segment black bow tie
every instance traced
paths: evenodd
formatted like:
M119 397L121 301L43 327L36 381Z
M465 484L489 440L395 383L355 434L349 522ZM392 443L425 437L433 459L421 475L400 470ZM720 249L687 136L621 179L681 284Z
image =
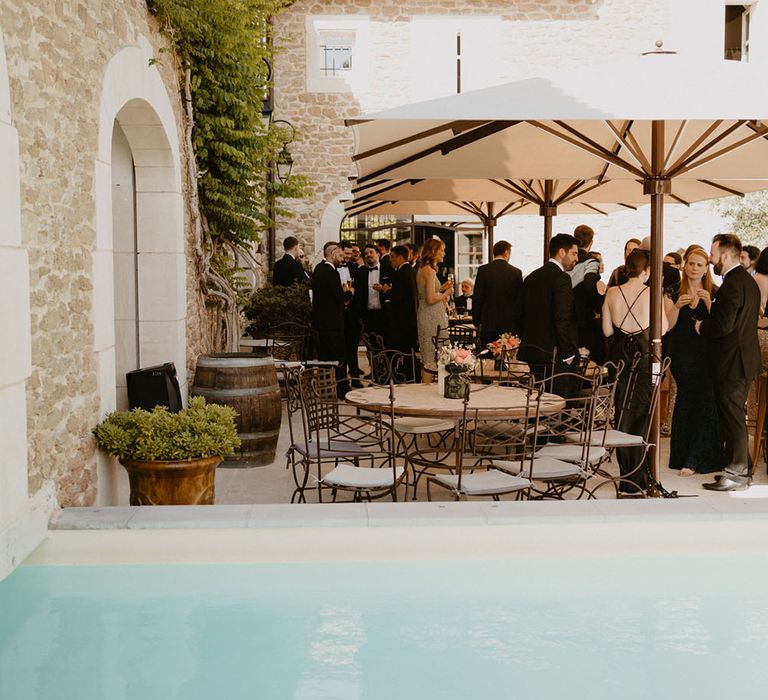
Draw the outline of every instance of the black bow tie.
M378 266L374 266L376 267L370 267L369 270L377 270L379 269Z

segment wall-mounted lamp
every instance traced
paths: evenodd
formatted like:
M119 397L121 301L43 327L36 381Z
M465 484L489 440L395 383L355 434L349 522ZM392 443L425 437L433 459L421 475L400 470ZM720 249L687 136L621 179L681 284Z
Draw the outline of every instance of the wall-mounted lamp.
M283 184L287 181L291 174L293 163L293 159L290 152L287 147L295 138L295 127L289 122L285 120L273 120L272 125L278 125L281 132L285 129L284 137L281 139L283 146L277 157L275 164L278 178Z

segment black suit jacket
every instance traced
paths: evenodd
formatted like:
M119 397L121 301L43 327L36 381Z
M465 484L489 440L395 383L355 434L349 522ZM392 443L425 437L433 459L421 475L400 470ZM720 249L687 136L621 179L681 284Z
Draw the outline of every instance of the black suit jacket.
M384 277L391 278L392 273L393 269L391 262L389 253L388 253L380 257L379 263L381 270L381 274L380 276Z
M505 332L516 332L514 310L523 282L522 271L499 258L478 268L473 295L472 314L473 321L480 326L480 331L484 336L489 334L499 336Z
M713 303L709 318L702 321L700 328L700 334L710 339L709 346L710 359L714 378L721 383L739 379L750 379L761 373L761 357L757 332L757 326L760 304L760 293L758 285L745 269L739 265L727 273Z
M561 361L578 354L578 339L576 327L571 277L552 262L548 262L527 276L522 285L519 303L516 310L516 325L521 337L522 343L535 345L543 349L545 353L539 353L528 348L521 348L519 355L521 360L536 363L547 363L551 359L547 354L557 347L557 356Z
M327 331L344 331L345 324L344 319L344 305L345 299L350 298L350 293L343 290L341 284L341 279L337 270L327 262L323 261L315 267L312 281L313 303L313 323L316 329L322 332Z
M289 286L295 282L303 282L308 281L308 275L299 261L292 256L286 253L283 257L275 262L273 270L272 284L275 286Z
M417 324L417 296L416 273L411 265L405 263L392 272L391 287L389 294L389 302L390 324L393 329L402 330L416 328Z

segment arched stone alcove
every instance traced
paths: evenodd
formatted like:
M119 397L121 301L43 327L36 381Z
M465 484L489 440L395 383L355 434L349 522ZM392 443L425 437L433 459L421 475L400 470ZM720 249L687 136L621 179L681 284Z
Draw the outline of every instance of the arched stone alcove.
M186 288L183 199L181 185L178 133L168 93L156 68L150 65L151 49L144 40L138 47L125 47L109 61L104 79L99 120L99 146L95 169L96 209L96 246L93 254L95 350L98 358L101 413L127 406L125 371L171 361L176 365L183 397L186 393ZM98 502L104 504L118 502L118 473L113 460L99 455Z

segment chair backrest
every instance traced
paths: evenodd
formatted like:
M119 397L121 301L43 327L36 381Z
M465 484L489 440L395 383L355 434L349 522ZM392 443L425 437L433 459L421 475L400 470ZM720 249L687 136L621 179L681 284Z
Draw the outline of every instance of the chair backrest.
M419 362L415 352L405 353L400 351L387 349L369 353L369 359L371 370L371 378L375 384L387 384L391 382L395 384L410 383L417 382Z
M338 427L339 419L339 403L334 369L327 367L306 367L298 375L300 402L305 431L307 439L321 439L322 433L334 430Z
M288 321L273 326L267 335L267 351L276 359L290 361L306 359L311 343L311 331L309 327L295 322Z
M457 441L457 447L460 451L456 461L456 469L458 477L458 488L461 489L462 472L490 466L493 459L509 460L520 462L523 470L531 470L539 426L542 392L530 374L525 380L513 386L508 387L510 391L523 392L524 400L522 410L517 392L517 400L513 401L506 411L500 406L498 415L486 415L480 410L468 409L469 396L465 399L462 420L459 426Z
M438 326L437 329L436 335L432 337L432 349L436 359L441 348L451 343L448 331L448 327L444 327ZM423 358L424 356L425 348L421 350Z
M579 464L585 472L590 464L590 449L593 453L597 448L591 444L595 418L595 409L600 383L600 377L589 378L574 372L561 372L553 375L548 379L540 380L537 384L543 391L547 391L550 385L559 386L580 386L581 390L560 398L566 403L561 410L541 417L539 429L539 438L546 438L548 442L559 443L565 441L566 436L571 444L580 445L582 449Z
M385 344L382 336L381 335L371 331L364 331L361 335L366 350L369 354L373 352L378 352L385 349Z
M469 325L458 324L456 325L449 325L448 330L448 340L453 344L468 348L475 352L476 350L478 339L477 329L473 326Z
M616 364L610 361L603 365L596 377L599 382L596 391L594 407L593 435L600 436L600 445L604 446L608 434L607 431L613 426L617 425L615 421L617 412L615 402L617 383L625 365L621 360Z
M515 351L505 351L502 357L526 358L525 361L530 371L538 381L540 381L551 378L555 371L557 348L547 349L531 343L521 343ZM550 381L547 391L551 391L552 384ZM539 358L537 361L530 358Z

